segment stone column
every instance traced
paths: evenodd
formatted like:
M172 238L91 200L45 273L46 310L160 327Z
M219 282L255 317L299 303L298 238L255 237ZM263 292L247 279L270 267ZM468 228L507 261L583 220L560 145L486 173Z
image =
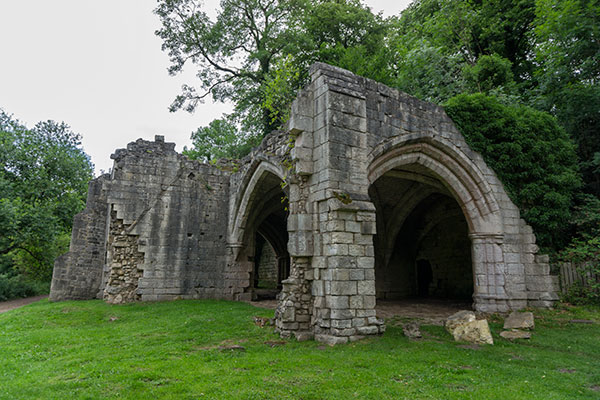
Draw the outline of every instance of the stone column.
M305 340L313 336L310 326L310 322L312 311L312 297L311 293L312 271L311 261L314 253L313 230L313 224L310 204L308 200L310 188L308 182L308 175L301 175L297 173L289 177L289 212L287 229L289 234L288 249L290 256L290 276L282 282L282 290L280 294L278 308L276 312L276 326L282 337L288 337L293 334L298 340Z
M375 289L373 235L375 231L375 208L368 195L367 159L368 147L366 98L362 79L342 70L327 66L321 66L312 70L312 77L315 102L314 113L314 138L315 148L314 171L316 190L312 195L318 208L318 230L315 238L317 258L314 262L314 278L312 290L314 301L313 323L316 339L330 344L343 343L368 335L381 333L385 328L375 314Z
M472 254L474 285L474 292L473 297L475 310L483 312L505 312L509 310L507 301L508 299L505 288L506 282L506 270L504 256L502 248L503 236L496 233L474 233L469 235L472 242Z
M314 269L313 291L315 308L314 319L315 339L330 344L344 343L362 338L367 335L379 334L386 330L382 320L376 318L375 305L375 283L373 235L375 231L375 208L371 202L360 201L345 204L333 198L320 204L321 237L323 248L323 255L319 267Z

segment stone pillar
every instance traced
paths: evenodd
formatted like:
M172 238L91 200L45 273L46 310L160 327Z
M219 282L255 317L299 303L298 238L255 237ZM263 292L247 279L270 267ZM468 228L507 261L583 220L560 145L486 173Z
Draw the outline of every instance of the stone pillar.
M505 288L506 283L505 279L506 275L506 270L503 249L502 250L503 236L495 233L474 233L469 235L472 242L472 254L474 285L474 292L473 297L475 310L483 312L505 312L510 309L507 302L508 298Z
M319 265L314 271L313 291L315 308L313 319L316 340L330 344L344 343L362 338L367 335L379 334L386 330L382 320L376 318L375 305L375 284L373 235L375 231L375 207L371 202L359 201L345 204L336 199L331 199L320 204L319 214L323 252Z
M306 278L310 278L311 272L310 258L306 257L291 257L291 262L290 277L282 282L282 290L280 294L278 306L276 313L276 328L282 337L289 337L293 334L298 340L305 340L313 337L313 333L310 329L310 323L312 311L311 279Z
M298 340L305 340L313 336L310 323L313 307L312 301L311 286L313 277L312 270L312 257L314 253L313 230L313 217L308 199L309 193L308 175L295 174L289 178L289 201L288 232L289 236L288 245L288 251L290 255L290 276L282 282L282 290L279 296L279 303L276 313L276 327L282 337L289 337L293 334Z
M246 252L254 246L246 246L242 243L227 243L227 258L226 269L224 273L224 298L239 301L252 301L251 284L250 278L254 265L253 261L248 260L249 254Z
M367 158L368 148L366 96L363 92L364 81L346 71L329 67L322 67L311 70L314 99L314 181L317 189L312 195L318 211L318 229L315 236L316 258L313 263L314 275L312 291L314 298L313 322L316 339L330 344L343 343L368 335L381 333L385 328L375 314L375 289L373 235L375 231L375 208L368 196Z

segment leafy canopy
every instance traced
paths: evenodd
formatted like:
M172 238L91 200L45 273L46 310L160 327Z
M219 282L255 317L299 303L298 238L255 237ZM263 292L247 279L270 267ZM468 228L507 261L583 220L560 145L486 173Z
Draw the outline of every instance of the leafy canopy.
M316 61L324 61L382 81L386 79L384 39L386 26L381 17L373 15L369 9L356 0L223 0L214 21L208 17L199 0L161 0L155 11L163 26L156 33L163 41L162 49L168 53L171 61L170 74L177 74L187 65L196 68L200 91L193 85L185 85L182 92L171 105L171 110L184 109L191 112L208 96L220 101L233 101L235 110L228 120L239 125L238 129L250 136L263 135L277 128L284 122L285 110L298 89L306 81L309 64Z
M299 29L299 20L305 5L302 0L223 0L216 19L212 21L201 7L201 2L196 0L165 0L160 2L155 11L163 25L156 33L163 41L162 49L168 52L171 62L169 73L175 74L181 71L186 64L195 64L202 92L198 92L194 86L184 86L182 94L177 97L171 107L172 111L182 108L192 112L201 100L210 95L215 99L222 101L229 100L234 102L238 114L246 117L246 129L267 132L275 128L267 112L262 112L260 105L264 99L262 87L274 62L288 54L296 54L302 47L302 36Z
M222 158L240 158L251 150L251 147L258 144L258 138L245 137L238 133L237 128L234 123L226 119L215 119L207 126L201 127L192 134L192 149L184 149L183 154L192 159L196 159L205 162L215 161Z

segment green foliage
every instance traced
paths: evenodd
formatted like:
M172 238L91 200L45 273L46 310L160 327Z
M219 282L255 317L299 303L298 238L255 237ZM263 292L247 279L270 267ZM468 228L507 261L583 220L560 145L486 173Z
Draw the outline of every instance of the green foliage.
M47 293L49 292L49 284L42 282L29 280L21 275L0 274L0 302L18 298L22 298L34 296Z
M300 70L290 55L276 64L274 68L270 72L265 84L264 91L264 101L262 107L268 110L272 122L278 126L285 124L289 118L290 106L295 97L295 95L300 83Z
M440 47L434 47L425 39L399 40L393 42L393 50L397 57L396 68L397 68L395 86L400 89L423 100L440 103L466 90L466 80L461 74L464 67L461 56L457 54L447 56Z
M54 259L68 248L71 227L73 216L83 208L87 192L87 183L92 177L93 167L88 157L80 147L80 137L72 132L66 124L51 121L38 123L34 128L28 129L0 109L0 229L3 233L0 237L0 272L18 271L31 279L48 281L51 276Z
M478 1L448 0L416 0L402 14L395 25L397 33L397 40L416 38L427 40L432 46L440 49L447 56L460 55L464 63L473 66L481 56L496 54L510 61L514 76L519 80L526 78L530 63L529 58L533 45L529 37L534 17L534 0L523 0L511 1L507 0L495 1L488 0Z
M259 0L223 0L215 20L211 20L202 8L199 0L161 0L155 11L163 25L156 33L163 41L163 50L167 51L171 61L170 74L179 73L187 63L197 66L201 93L192 85L186 85L171 106L171 110L184 109L192 112L200 102L209 95L219 101L231 101L236 105L232 117L239 122L240 128L250 135L264 135L279 127L283 119L290 100L308 76L308 65L315 61L323 61L346 68L366 76L385 81L388 75L386 71L387 60L383 42L386 27L382 19L356 0L283 0L279 1Z
M388 84L392 83L389 67L390 61L390 55L385 46L385 40L388 30L388 23L378 15L374 15L369 8L364 5L358 0L313 0L309 4L302 20L302 26L308 47L306 58L295 55L297 60L301 61L304 69L312 62L320 61L346 69L363 76Z
M598 287L594 288L582 285L580 282L575 282L567 291L567 292L561 295L561 301L569 304L578 305L600 305L600 295L598 289ZM585 271L580 271L581 273L585 273Z
M500 103L497 99L481 94L461 95L449 100L445 106L447 113L457 125L471 147L482 154L487 163L498 175L512 199L521 211L523 218L534 227L540 246L548 248L557 249L566 244L567 229L570 218L570 211L575 193L579 189L581 182L578 174L576 153L569 138L553 117L548 114L520 105L507 106Z
M537 0L536 5L536 18L535 37L538 43L536 56L539 67L534 73L539 82L537 102L539 106L555 113L567 131L575 140L578 146L578 153L582 161L582 169L588 192L600 197L600 173L594 165L594 155L600 151L600 139L597 132L600 120L600 3L596 0Z
M215 161L222 158L240 158L249 153L251 149L259 143L260 137L254 136L246 136L239 133L235 124L228 119L217 119L212 121L208 126L201 127L191 135L193 149L184 148L183 154L192 159L196 159L205 162Z
M591 274L600 277L600 199L591 195L586 195L579 199L579 204L575 207L572 220L572 224L574 228L574 237L569 245L558 254L559 261L569 263L578 266L577 272L585 278ZM588 286L576 285L571 288L564 300L574 304L600 304L600 281L588 282Z
M513 78L513 74L511 69L512 65L510 61L496 54L491 55L484 55L479 58L474 66L470 67L466 67L464 73L470 84L473 92L488 93L494 89L505 88L509 91L513 91L515 83Z
M161 0L155 11L162 23L162 27L156 33L163 41L163 50L167 51L171 60L170 73L175 74L181 71L186 63L195 64L199 70L197 74L202 91L198 93L193 86L184 86L182 93L171 106L172 111L182 108L192 112L199 102L209 95L220 101L230 100L235 103L237 116L244 118L248 129L254 129L254 133L267 133L276 128L267 110L260 108L264 101L263 88L273 64L290 54L296 54L303 45L303 37L299 31L298 22L305 5L302 0L283 0L279 1L259 0L223 0L215 20L211 20L202 8L201 2L194 0Z

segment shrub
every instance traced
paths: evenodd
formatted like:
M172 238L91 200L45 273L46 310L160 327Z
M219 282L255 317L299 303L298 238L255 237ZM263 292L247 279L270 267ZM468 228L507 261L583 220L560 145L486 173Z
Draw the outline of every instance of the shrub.
M519 207L522 216L535 230L539 245L546 251L559 249L567 243L570 211L575 193L582 184L578 171L575 147L568 136L551 115L522 105L504 105L496 98L478 93L469 95L463 94L450 99L445 106L446 112L455 123L472 149L481 153L489 167L493 169L503 183L513 202Z
M590 195L584 195L579 200L580 204L575 209L572 220L576 235L572 240L569 245L558 254L560 261L574 264L578 266L577 273L581 275L587 281L586 286L578 285L571 287L566 295L564 300L574 304L600 304L600 199ZM597 277L595 281L589 279L593 276Z
M7 274L0 274L0 302L17 298L23 298L49 293L49 284L35 281L30 281L20 275L11 276Z
M567 303L575 305L600 305L600 292L596 289L583 285L579 282L577 282L568 289L566 293L561 296L561 301Z

